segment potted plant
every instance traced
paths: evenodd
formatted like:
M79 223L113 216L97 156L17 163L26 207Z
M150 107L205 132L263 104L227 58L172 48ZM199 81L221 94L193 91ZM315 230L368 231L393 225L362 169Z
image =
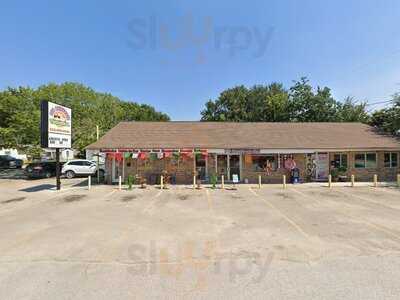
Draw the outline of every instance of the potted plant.
M210 182L212 186L213 190L214 189L216 188L217 180L217 176L216 174L212 174L210 177Z
M133 175L129 175L127 179L126 185L127 183L128 187L128 190L132 190L133 183L134 185L135 183L135 177Z
M338 168L338 180L341 181L347 181L348 178L347 173L347 168L343 166Z

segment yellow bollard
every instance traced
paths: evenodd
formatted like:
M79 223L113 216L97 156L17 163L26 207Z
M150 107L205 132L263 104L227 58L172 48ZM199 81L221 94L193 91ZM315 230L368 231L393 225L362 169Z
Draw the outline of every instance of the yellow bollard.
M221 186L223 190L224 188L224 175L222 175L221 178Z
M259 189L261 189L262 183L262 179L261 175L259 175L258 180Z
M355 187L355 175L351 175L351 186L354 187Z
M376 174L375 173L373 178L374 184L375 189L377 186L378 188L378 175Z
M400 174L398 174L397 177L397 184L400 189Z
M160 188L163 189L164 189L164 178L161 174L160 183Z
M329 174L328 179L328 184L329 188L332 188L332 176L333 175Z
M286 175L283 175L283 187L285 190L287 186L286 181Z
M194 174L193 179L193 189L197 188L196 187L196 177Z

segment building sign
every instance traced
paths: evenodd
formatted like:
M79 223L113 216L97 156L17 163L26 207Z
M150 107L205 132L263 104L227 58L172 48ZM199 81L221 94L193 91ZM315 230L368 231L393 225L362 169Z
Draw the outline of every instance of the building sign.
M260 149L225 149L224 152L224 154L238 155L245 154L260 154Z
M236 183L234 184L239 183L239 178L238 174L234 174L233 173L232 178L233 183Z
M71 148L72 120L72 113L71 109L57 104L46 101L42 101L41 106L41 146L44 148Z

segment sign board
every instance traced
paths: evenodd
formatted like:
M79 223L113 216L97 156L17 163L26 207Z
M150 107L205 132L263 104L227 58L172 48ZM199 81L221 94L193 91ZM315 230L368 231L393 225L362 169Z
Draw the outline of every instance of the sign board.
M46 101L42 101L41 106L41 146L44 148L71 148L72 120L72 113L71 109L51 102Z
M260 154L260 150L258 149L225 149L224 152L224 154L238 155L245 154Z
M233 183L236 183L234 184L239 183L239 178L238 174L234 174L233 173L232 178Z

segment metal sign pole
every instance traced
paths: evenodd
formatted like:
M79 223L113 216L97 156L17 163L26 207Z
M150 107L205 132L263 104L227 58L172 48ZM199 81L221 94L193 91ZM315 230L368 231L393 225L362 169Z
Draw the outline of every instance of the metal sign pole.
M99 156L100 158L100 150L98 150L97 157L97 184L100 184L100 170L99 165L100 161ZM99 139L99 127L100 126L96 125L96 134L97 142Z
M60 149L58 148L56 148L56 182L57 190L60 190L61 188L60 171Z

